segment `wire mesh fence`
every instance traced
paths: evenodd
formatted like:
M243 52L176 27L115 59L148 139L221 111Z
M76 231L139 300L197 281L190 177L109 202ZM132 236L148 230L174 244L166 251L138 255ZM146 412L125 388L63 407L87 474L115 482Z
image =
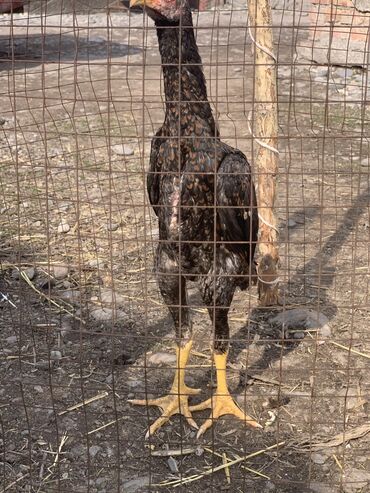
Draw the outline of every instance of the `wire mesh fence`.
M31 2L25 11L0 14L0 330L0 444L1 492L102 492L187 491L366 492L370 489L369 358L369 246L370 242L369 73L370 8L360 0L272 0L274 48L277 58L280 162L276 203L279 232L281 305L261 308L251 269L242 275L250 282L249 290L236 290L228 315L230 346L226 375L230 392L237 404L264 427L257 430L233 416L223 415L200 438L182 414L177 414L146 440L147 429L161 413L153 406L133 406L128 400L160 397L168 393L178 364L174 348L176 333L167 305L184 318L188 307L192 319L193 343L185 373L188 386L201 389L201 394L189 397L194 405L217 391L212 347L216 322L211 322L199 285L205 263L215 259L217 233L206 240L204 223L190 225L201 232L194 243L210 246L210 257L190 271L183 263L170 274L158 268L156 245L168 243L147 195L151 143L164 118L166 108L162 67L155 25L147 15L129 10L122 4ZM257 135L253 135L255 84L255 51L250 33L247 6L243 0L226 3L200 2L193 14L194 29L207 84L208 98L223 141L247 155L255 182L259 174L255 164ZM158 287L158 280L186 277L186 289L178 282L178 304L166 303ZM234 275L225 262L223 274L212 274L214 283ZM209 410L192 412L199 427L209 417ZM186 259L187 239L175 240ZM221 305L212 298L208 305L214 316ZM207 206L196 201L186 205L201 210ZM182 145L178 128L171 134ZM200 149L196 150L195 163L200 163ZM217 131L209 139L217 145ZM193 175L202 180L202 170Z

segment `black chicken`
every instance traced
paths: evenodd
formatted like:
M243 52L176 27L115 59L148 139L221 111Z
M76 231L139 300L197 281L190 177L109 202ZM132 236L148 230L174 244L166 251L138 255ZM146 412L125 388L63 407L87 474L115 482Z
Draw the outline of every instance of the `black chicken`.
M261 426L238 408L229 392L226 380L226 365L229 340L228 312L236 288L246 289L254 273L253 260L258 230L258 217L255 190L252 181L250 165L243 153L221 142L207 97L206 86L200 57L194 35L191 11L186 1L166 0L131 0L130 6L141 5L155 22L163 68L166 103L165 122L153 138L147 184L150 201L159 221L159 243L156 255L156 271L160 290L174 320L177 336L177 370L169 395L155 399L130 401L140 405L155 405L162 409L162 414L149 428L147 436L151 435L175 413L183 414L191 426L197 427L190 412L211 408L211 415L198 430L198 436L205 432L217 418L225 414L233 414L255 428ZM192 330L185 285L188 279L197 281L203 299L214 325L214 360L217 373L217 388L213 397L198 405L188 406L188 396L200 393L200 389L191 389L184 383L185 369L192 345Z

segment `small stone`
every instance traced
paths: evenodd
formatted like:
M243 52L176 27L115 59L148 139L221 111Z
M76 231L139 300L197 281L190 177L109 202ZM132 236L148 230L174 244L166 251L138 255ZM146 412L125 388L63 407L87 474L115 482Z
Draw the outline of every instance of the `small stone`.
M42 386L38 385L36 385L35 387L34 385L34 390L39 393L43 393L43 389Z
M169 467L171 472L174 474L178 474L179 472L177 461L171 456L167 461Z
M134 154L134 150L129 146L126 144L119 144L117 145L113 145L111 148L114 153L118 155L125 156L130 156Z
M122 304L125 302L125 298L111 289L104 289L101 293L101 294L100 298L102 303L109 304L115 304L117 305Z
M320 312L304 308L297 308L295 309L284 311L269 319L270 323L280 326L284 332L289 332L290 329L301 333L298 329L309 330L319 330L322 338L331 336L331 330L329 324L329 318Z
M4 124L8 121L2 117L0 117L0 126L6 125Z
M79 290L73 290L69 289L64 291L59 292L59 297L65 301L73 302L77 302L81 300L80 299L81 295Z
M118 230L119 226L120 228L120 223L107 223L106 226L107 231L113 231L113 232L117 230Z
M5 340L7 344L11 345L17 343L17 336L10 336L5 339Z
M31 281L34 278L35 274L35 269L34 267L30 267L28 268L23 271L27 276Z
M62 222L58 225L57 232L60 233L68 233L70 231L70 227L68 223L64 222Z
M94 445L89 448L89 455L93 458L101 451L101 447L96 445Z
M91 317L97 321L109 321L127 318L127 314L122 310L116 310L108 308L100 308L93 310L91 313Z
M150 480L149 476L143 476L145 477L141 477L124 482L122 486L122 490L126 493L135 493L144 487L145 487L149 486L150 482Z
M151 355L148 360L150 364L157 365L168 365L175 364L176 362L176 355L172 353L159 352Z
M53 266L51 270L51 273L54 278L58 280L61 280L68 276L69 270L67 266L60 265L58 266Z
M102 259L97 258L91 260L87 262L88 267L93 268L97 268L97 269L106 267L107 265L106 261L105 261Z
M365 158L361 160L361 167L370 167L370 158Z
M137 379L132 379L134 380L129 380L127 383L129 388L131 389L135 389L141 386L141 381Z
M34 222L33 225L35 227L40 227L42 225L42 221L38 220Z
M312 453L311 456L311 461L315 463L316 464L320 464L320 465L324 464L328 457L325 455L317 453Z
M276 487L274 483L270 481L267 481L265 484L265 488L264 486L265 491L271 492L275 492L276 491Z
M294 219L289 219L287 223L287 225L289 228L293 228L294 227L297 225L296 221L292 220Z
M106 485L108 481L107 478L101 477L102 478L98 478L95 483L98 488L104 488Z
M58 361L62 359L62 353L59 351L55 350L50 352L50 359L54 361Z

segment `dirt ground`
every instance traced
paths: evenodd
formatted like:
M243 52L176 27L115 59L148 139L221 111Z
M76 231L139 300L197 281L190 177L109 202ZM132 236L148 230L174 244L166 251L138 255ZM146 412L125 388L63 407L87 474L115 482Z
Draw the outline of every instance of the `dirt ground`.
M151 137L163 119L163 95L160 84L160 65L154 27L140 16L120 13L38 18L14 15L11 44L9 17L0 16L0 292L8 296L0 304L0 448L1 492L188 492L370 492L369 275L369 106L364 103L369 91L367 74L362 68L317 66L299 55L310 43L303 15L298 19L289 11L274 16L279 75L280 172L277 209L280 233L282 307L269 310L258 308L256 288L236 294L230 315L232 337L228 376L231 390L240 405L265 425L262 431L251 430L232 418L224 417L198 441L193 430L177 415L149 441L143 440L147 427L159 411L130 405L129 398L166 393L172 380L174 360L172 323L159 294L152 271L154 249L159 231L148 203L144 183ZM253 99L253 63L250 40L245 30L246 12L235 3L233 10L203 13L196 17L199 44L212 101L224 140L253 157L252 139L247 122ZM209 396L215 383L210 358L211 325L194 284L189 287L196 339L186 381ZM291 309L314 319L310 332L293 322L288 340L283 340L281 327L272 318ZM214 468L244 456L249 457L219 471ZM198 424L207 417L207 412L194 415Z

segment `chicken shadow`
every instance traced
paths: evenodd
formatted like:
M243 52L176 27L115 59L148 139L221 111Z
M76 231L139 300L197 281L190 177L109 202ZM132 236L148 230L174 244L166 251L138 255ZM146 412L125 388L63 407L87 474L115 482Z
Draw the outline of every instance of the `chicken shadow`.
M353 204L348 210L336 231L330 236L322 247L303 267L299 268L289 281L285 288L287 305L290 300L294 299L294 295L288 295L309 276L312 284L323 288L318 292L316 288L305 285L304 295L323 308L330 321L337 313L337 305L328 297L327 290L333 283L336 276L337 268L333 262L349 234L355 229L360 216L369 205L370 187L367 187L355 200ZM278 341L284 346L284 354L296 349L302 340L284 340L280 330L271 326L269 319L275 314L270 309L257 307L252 310L249 317L252 322L242 327L231 339L230 361L236 361L238 356L245 347L245 341L251 339L255 333L264 341ZM254 371L261 372L266 369L275 361L281 359L281 347L266 343L264 351L260 358L247 369L249 373ZM309 211L309 218L314 219L319 212L319 208ZM299 217L304 216L304 211L298 211L295 216ZM323 266L323 273L320 272L320 265ZM298 231L299 224L294 228ZM243 383L243 375L240 382Z
M88 62L91 60L108 60L112 58L131 56L139 53L143 50L136 46L117 42L113 42L102 37L93 35L85 36L74 36L69 34L51 33L45 35L37 34L27 34L17 34L11 37L4 35L0 35L0 70L20 69L26 67L32 67L36 65L50 63L66 63L64 62L77 63Z

